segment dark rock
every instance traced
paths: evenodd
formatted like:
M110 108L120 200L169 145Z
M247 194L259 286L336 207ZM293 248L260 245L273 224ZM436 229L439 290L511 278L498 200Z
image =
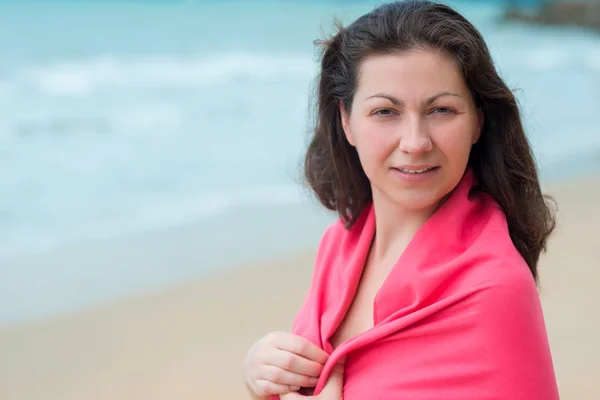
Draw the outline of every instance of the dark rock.
M546 1L536 10L532 12L527 12L512 4L504 14L504 20L522 21L531 23L555 26L577 26L600 31L600 0L591 0L587 1Z

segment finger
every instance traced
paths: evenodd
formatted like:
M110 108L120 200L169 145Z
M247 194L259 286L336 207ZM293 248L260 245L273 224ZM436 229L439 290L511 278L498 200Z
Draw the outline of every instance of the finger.
M309 360L290 352L279 350L277 350L268 354L263 361L266 365L278 367L291 372L312 377L319 377L322 369L323 365L317 362Z
M329 354L308 340L298 335L287 334L277 338L276 343L274 343L275 347L285 351L291 352L307 359L313 361L323 364L328 360Z
M319 379L317 377L313 377L296 373L278 367L267 365L263 367L261 374L261 378L279 384L302 387L315 387Z
M256 386L255 393L261 397L273 395L280 395L292 392L299 390L299 387L291 387L288 385L284 385L272 382L268 380L260 379L256 381Z

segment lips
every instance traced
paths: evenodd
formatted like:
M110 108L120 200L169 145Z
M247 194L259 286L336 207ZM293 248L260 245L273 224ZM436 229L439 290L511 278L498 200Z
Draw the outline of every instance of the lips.
M430 172L440 167L438 166L402 166L398 167L396 167L392 168L395 169L401 172L411 174L420 174Z

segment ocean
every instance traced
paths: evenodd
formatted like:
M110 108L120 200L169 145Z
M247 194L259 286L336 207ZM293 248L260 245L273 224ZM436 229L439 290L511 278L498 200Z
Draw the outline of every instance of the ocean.
M309 107L318 64L313 41L332 29L334 17L348 22L381 2L372 1L248 1L122 1L0 2L0 184L0 305L0 323L30 320L97 303L151 286L165 284L206 272L219 263L202 263L197 270L178 271L176 263L160 273L139 271L129 275L121 268L110 269L86 284L98 293L86 302L78 301L83 276L90 276L84 264L78 271L62 271L60 265L28 271L8 261L20 256L45 252L72 245L191 224L205 224L208 238L217 226L224 237L248 226L276 221L276 215L316 209L314 203L301 186L301 157L309 135ZM600 110L600 35L575 29L536 27L500 22L501 2L453 2L449 1L475 23L488 42L503 77L517 93L545 183L583 173L600 167L600 134L597 121ZM276 249L293 252L301 243L312 246L320 224L316 222L297 234L297 241L276 240L275 233L260 246L250 242L256 258L268 256ZM25 303L21 301L33 287L40 289ZM140 282L139 274L156 276Z

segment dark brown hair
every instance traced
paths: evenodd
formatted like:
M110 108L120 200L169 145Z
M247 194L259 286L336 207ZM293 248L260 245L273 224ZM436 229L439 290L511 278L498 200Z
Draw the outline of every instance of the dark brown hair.
M418 49L442 51L451 55L461 71L477 107L484 112L484 124L481 137L471 150L469 162L480 184L478 189L490 195L500 206L506 215L512 241L527 263L537 281L537 263L555 226L555 215L541 189L536 166L530 145L524 131L517 102L513 93L497 73L487 45L478 30L460 14L448 6L430 1L397 1L383 5L364 15L345 28L338 22L337 33L329 39L316 42L323 47L320 72L317 82L316 126L304 159L304 173L306 181L319 200L326 208L337 212L349 229L354 224L364 206L373 200L369 181L362 168L356 150L346 141L341 122L340 101L350 113L362 60L369 56Z

